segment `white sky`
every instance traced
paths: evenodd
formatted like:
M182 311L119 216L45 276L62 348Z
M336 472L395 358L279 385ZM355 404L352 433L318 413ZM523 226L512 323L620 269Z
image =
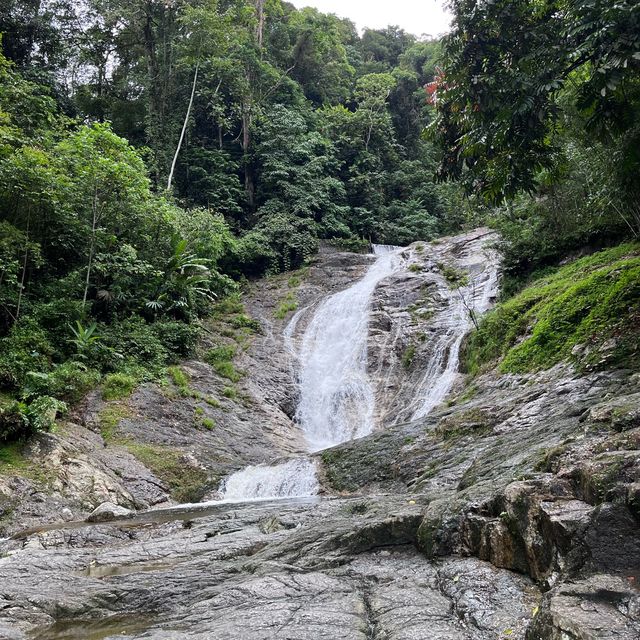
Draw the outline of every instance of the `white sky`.
M298 8L312 6L326 13L334 13L339 16L351 19L360 30L365 27L376 28L385 27L389 25L397 25L409 32L418 35L427 34L435 36L448 31L450 21L450 17L444 6L444 0L294 0L288 0Z

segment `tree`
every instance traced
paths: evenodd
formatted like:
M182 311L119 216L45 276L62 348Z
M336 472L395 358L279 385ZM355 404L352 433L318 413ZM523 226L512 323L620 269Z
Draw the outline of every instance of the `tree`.
M533 191L538 171L552 166L563 106L569 106L583 117L585 127L599 137L617 135L634 130L633 139L638 140L638 81L640 69L640 10L635 0L623 0L613 3L607 0L540 0L480 2L476 0L453 0L454 17L453 32L445 40L444 79L437 93L438 116L430 131L445 150L441 171L442 176L464 178L469 188L493 202L513 196L521 190Z

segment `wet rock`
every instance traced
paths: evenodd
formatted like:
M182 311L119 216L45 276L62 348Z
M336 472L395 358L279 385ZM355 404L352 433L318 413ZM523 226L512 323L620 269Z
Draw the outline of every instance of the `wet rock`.
M87 518L87 522L94 523L106 522L131 517L134 513L130 510L112 503L106 502L97 507Z

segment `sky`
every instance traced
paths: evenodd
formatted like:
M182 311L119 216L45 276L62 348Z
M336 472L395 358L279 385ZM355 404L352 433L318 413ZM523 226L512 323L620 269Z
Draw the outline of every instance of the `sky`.
M365 27L379 28L391 25L397 25L409 32L419 36L423 34L436 35L442 34L448 30L450 19L448 12L444 8L445 0L292 0L288 0L298 8L312 6L326 13L334 13L339 16L348 18L355 22L359 30Z

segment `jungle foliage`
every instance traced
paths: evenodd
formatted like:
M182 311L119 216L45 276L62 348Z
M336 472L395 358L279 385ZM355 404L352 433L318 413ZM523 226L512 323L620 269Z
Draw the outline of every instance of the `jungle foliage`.
M437 152L420 136L434 109L427 105L423 85L433 79L439 43L416 38L394 27L359 35L351 22L310 9L298 10L281 0L81 0L0 0L0 391L0 441L51 427L56 415L101 382L104 398L122 398L139 382L162 375L166 367L191 353L199 335L199 319L210 313L216 300L236 291L241 279L300 267L317 250L321 239L359 246L374 241L397 244L428 238L459 224L447 211L459 208L456 191L433 183Z

